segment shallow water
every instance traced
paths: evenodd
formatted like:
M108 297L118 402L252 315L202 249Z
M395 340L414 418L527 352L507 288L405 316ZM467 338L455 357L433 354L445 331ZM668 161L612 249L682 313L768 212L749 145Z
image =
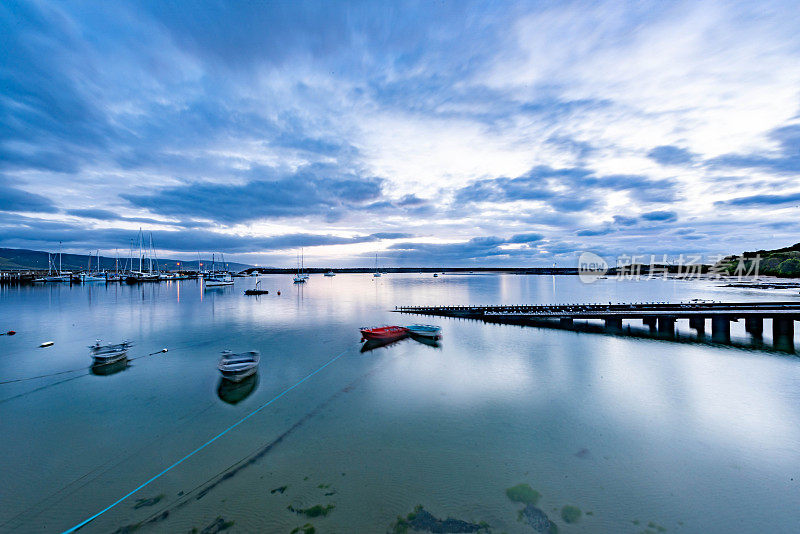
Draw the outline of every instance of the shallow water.
M137 286L117 285L23 287L0 290L0 330L17 330L16 337L0 336L0 382L76 369L51 377L0 384L0 531L62 531L98 512L341 354L341 357L179 465L92 521L83 531L109 532L153 518L167 517L141 527L141 532L202 530L221 517L234 524L226 532L286 532L310 522L320 532L384 532L419 504L436 517L488 523L493 532L536 532L517 517L525 505L508 499L505 489L526 482L542 495L537 506L565 532L795 532L800 516L800 358L774 352L393 314L394 305L662 301L708 298L720 300L796 299L797 295L718 287L710 282L604 280L587 286L574 277L392 274L376 279L369 275L312 276L307 284L295 287L288 276L261 276L264 297L243 296L255 279L237 279L235 287L203 291L197 280ZM438 348L409 339L368 352L360 352L358 327L370 324L404 324L429 321L442 326L444 338ZM239 387L221 386L216 366L221 349L261 351L260 375ZM90 374L87 346L97 338L113 343L125 338L135 341L130 367L112 374ZM579 521L567 525L559 511L567 504L582 510ZM317 505L334 505L326 515L310 518L296 512ZM742 325L734 325L733 334L746 341ZM51 348L37 348L44 341L55 341Z

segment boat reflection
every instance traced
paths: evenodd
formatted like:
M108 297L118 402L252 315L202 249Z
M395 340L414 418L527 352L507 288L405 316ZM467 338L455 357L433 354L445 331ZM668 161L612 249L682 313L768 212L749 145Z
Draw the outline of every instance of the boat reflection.
M217 394L222 401L233 405L237 404L252 394L255 390L258 384L258 373L245 378L238 382L235 382L225 378L221 378L217 390Z
M416 335L412 333L410 334L410 338L418 342L429 346L435 348L441 348L441 344L439 342L440 337L438 338L434 338L423 336Z
M400 337L391 339L375 339L367 340L362 346L360 352L363 353L368 352L382 347L386 347L401 342L409 336Z
M90 370L91 374L102 376L112 375L125 370L128 368L129 364L127 357L123 357L123 358L109 363L97 362L97 361L91 366Z

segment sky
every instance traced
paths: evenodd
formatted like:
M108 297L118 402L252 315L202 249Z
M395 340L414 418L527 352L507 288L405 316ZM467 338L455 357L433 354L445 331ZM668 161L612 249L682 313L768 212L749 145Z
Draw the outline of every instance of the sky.
M0 247L56 250L126 254L140 227L152 235L160 257L192 257L223 251L228 259L256 265L293 266L300 246L310 266L373 265L376 253L383 266L574 266L579 252L592 251L606 258L708 256L792 245L800 240L800 25L796 2L335 2L69 2L0 2Z

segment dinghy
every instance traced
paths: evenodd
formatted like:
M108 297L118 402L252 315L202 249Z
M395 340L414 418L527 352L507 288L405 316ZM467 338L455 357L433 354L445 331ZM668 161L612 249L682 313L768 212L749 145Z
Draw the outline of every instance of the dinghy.
M256 373L258 369L260 354L258 351L252 351L241 353L235 353L227 350L222 353L218 368L224 378L233 382L239 382Z

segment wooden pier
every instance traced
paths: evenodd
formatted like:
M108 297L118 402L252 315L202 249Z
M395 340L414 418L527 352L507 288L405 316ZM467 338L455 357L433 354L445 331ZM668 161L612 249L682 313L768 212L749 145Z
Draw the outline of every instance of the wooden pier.
M577 329L576 320L602 320L606 331L610 333L621 332L623 328L623 321L641 321L655 336L668 338L675 336L675 321L688 318L689 325L701 337L705 336L707 322L711 327L711 341L719 343L731 343L731 322L744 320L746 330L757 342L763 338L764 319L771 319L774 349L794 352L794 321L800 321L800 301L779 302L724 302L577 304L541 305L471 306L402 306L394 308L396 312L416 314L466 318L498 323L521 324L568 329Z

